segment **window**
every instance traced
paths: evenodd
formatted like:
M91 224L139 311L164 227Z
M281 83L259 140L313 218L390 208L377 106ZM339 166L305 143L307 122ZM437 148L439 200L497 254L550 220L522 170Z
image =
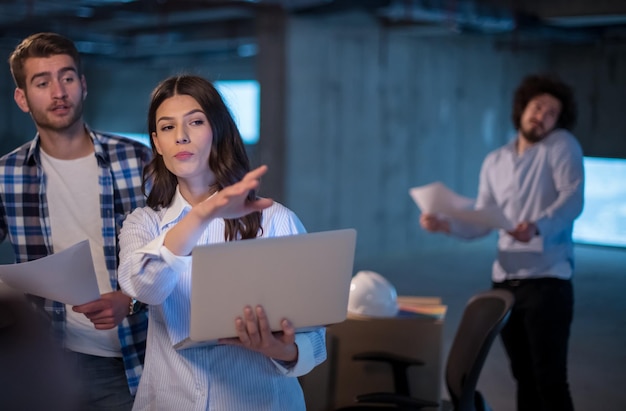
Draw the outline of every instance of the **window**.
M233 117L238 127L243 140L245 144L254 144L258 142L260 129L260 86L257 80L241 80L239 81L216 81L214 84L230 109Z
M574 241L581 243L622 247L626 246L626 159L584 157L585 172L584 209L580 217L575 221L573 235Z

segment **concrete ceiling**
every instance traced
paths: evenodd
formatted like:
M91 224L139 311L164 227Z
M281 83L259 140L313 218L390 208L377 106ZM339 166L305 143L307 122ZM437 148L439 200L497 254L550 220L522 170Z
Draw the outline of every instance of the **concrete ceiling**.
M384 25L391 27L412 26L445 26L459 33L466 32L487 34L514 33L518 36L525 33L552 42L594 43L610 41L626 44L626 1L622 0L343 0L222 0L0 0L0 45L11 49L22 38L32 33L42 31L55 31L66 35L76 41L82 52L112 58L147 58L166 55L187 55L213 53L235 53L241 56L254 55L258 15L264 15L266 20L287 15L339 15L346 11L362 10L374 16Z

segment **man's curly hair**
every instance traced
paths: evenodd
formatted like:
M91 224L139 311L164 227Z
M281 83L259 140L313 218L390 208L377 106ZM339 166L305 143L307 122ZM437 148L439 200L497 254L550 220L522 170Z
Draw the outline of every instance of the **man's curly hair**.
M514 93L512 119L515 129L519 130L522 115L528 104L532 99L542 94L548 94L554 97L560 101L562 106L560 114L555 127L567 129L571 131L577 120L577 108L573 93L571 88L554 75L548 74L536 74L525 77Z

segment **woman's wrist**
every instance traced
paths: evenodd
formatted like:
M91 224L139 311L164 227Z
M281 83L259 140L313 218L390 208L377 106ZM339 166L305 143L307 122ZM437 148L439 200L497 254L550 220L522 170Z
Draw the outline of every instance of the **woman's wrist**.
M272 358L275 360L280 363L292 364L298 361L298 350L297 345L294 343L287 347L285 351L284 355L281 355L280 358Z

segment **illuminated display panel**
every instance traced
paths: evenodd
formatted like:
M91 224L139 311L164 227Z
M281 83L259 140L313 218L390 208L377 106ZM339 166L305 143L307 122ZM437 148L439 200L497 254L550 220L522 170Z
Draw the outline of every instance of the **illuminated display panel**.
M235 121L245 144L255 144L259 141L260 119L260 86L258 82L254 80L241 80L237 81L218 81L214 82L215 86L222 96L228 106Z
M585 189L584 194L585 202L583 212L579 218L575 221L573 235L574 241L580 243L623 247L626 246L626 160L622 159L606 158L584 157L585 175Z

